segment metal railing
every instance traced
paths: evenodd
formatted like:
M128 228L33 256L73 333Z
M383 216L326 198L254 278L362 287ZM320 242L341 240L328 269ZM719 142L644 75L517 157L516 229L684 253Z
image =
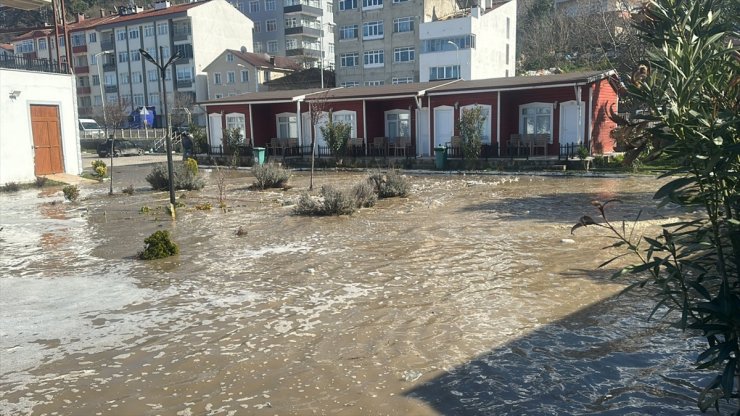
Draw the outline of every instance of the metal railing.
M7 55L3 56L0 56L0 68L34 71L38 72L57 73L63 74L68 73L68 67L67 63L60 63L46 59L30 58L20 55Z

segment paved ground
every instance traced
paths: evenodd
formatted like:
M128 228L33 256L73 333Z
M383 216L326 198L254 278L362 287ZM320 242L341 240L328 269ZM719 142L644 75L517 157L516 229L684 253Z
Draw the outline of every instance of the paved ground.
M113 158L113 166L123 166L156 163L165 163L167 159L166 154L162 153L163 154L146 154L138 156L129 156ZM86 169L90 168L93 160L103 160L106 164L110 166L110 158L101 158L96 154L82 152L83 168ZM179 154L173 154L173 160L181 160L182 156Z

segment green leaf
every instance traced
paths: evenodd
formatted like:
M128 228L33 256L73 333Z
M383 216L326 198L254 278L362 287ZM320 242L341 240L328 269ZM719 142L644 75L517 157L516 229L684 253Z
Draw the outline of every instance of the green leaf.
M683 188L696 182L696 179L692 177L687 177L674 180L668 183L663 186L654 194L653 199L661 199L669 196L678 190Z

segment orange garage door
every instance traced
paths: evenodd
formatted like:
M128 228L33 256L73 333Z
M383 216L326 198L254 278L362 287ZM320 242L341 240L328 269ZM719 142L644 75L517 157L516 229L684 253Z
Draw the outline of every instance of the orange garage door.
M61 143L61 136L58 107L46 105L31 105L31 116L33 135L35 154L35 176L64 172Z

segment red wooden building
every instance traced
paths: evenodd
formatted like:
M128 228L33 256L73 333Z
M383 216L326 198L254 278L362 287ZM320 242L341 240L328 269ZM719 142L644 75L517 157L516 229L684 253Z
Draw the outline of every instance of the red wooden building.
M322 103L325 110L332 112L334 120L351 124L354 143L365 143L364 152L369 154L376 150L373 145L385 138L387 153L396 142L408 141L404 154L425 157L433 155L435 146L448 145L457 134L456 123L464 109L477 105L482 108L486 116L483 135L485 157L509 157L513 141L536 136L543 140L537 154L557 156L561 145L571 144L587 146L594 154L614 152L614 143L609 134L616 124L607 117L610 111L617 112L618 98L609 81L617 75L612 71L563 74L532 77L516 77L466 81L454 80L372 87L299 90L249 93L201 103L207 110L210 146L222 146L224 128L238 128L249 146L271 147L279 141L291 143L299 148L310 144L310 132L314 129L320 147L325 145L319 128L328 118L323 116L314 126L309 111L311 101Z

